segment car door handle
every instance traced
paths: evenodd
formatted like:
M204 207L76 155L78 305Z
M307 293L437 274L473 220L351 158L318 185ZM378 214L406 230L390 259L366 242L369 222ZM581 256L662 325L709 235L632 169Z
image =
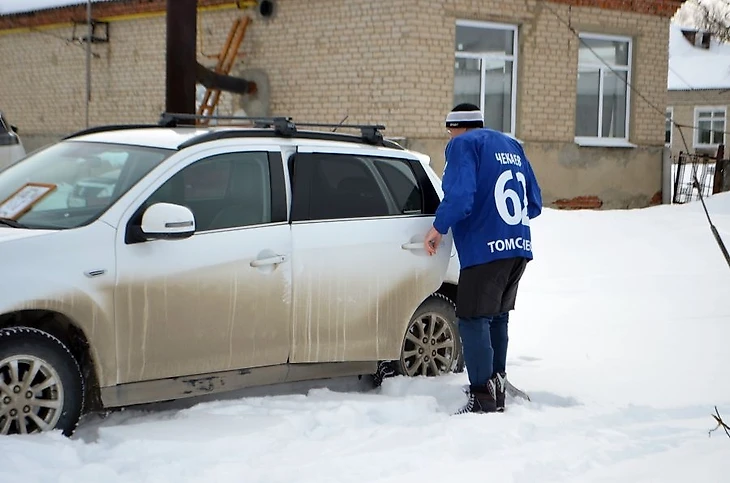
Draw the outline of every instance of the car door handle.
M282 255L278 255L276 256L254 260L250 262L250 266L255 268L258 267L270 265L276 265L282 263L286 260L286 256Z
M406 243L402 245L402 249L407 250L415 250L424 249L424 245L423 242L412 242L410 243Z

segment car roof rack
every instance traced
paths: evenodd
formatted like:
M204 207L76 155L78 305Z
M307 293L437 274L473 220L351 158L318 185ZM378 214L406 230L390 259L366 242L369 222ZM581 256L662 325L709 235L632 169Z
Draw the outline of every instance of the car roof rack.
M282 116L272 117L236 116L221 116L217 115L213 116L179 113L169 113L162 113L158 124L162 127L195 127L194 125L182 123L179 121L200 120L219 120L242 121L247 121L259 128L273 128L276 134L285 137L290 137L296 133L296 126L291 122L291 118L287 118Z
M65 140L80 136L117 130L184 127L195 128L200 126L184 122L201 120L246 121L252 125L246 129L217 130L198 135L179 145L179 149L214 140L244 137L261 137L273 134L282 137L362 143L402 150L405 149L398 142L384 138L380 131L385 129L385 125L375 124L311 123L295 123L292 118L280 116L267 117L249 116L214 116L180 113L173 113L163 112L157 124L128 124L96 126L75 132L63 138ZM335 132L339 128L360 130L360 135L340 133ZM316 128L332 128L332 131L310 130L300 131L297 127ZM232 128L236 125L221 125Z
M213 116L192 114L170 113L163 113L159 122L161 126L177 128L179 121L207 119L208 120L249 121L258 131L245 130L215 132L203 134L180 145L179 148L212 140L239 137L253 137L271 134L260 129L273 129L274 133L278 136L364 143L398 149L404 149L398 143L385 139L380 131L385 129L384 125L329 123L294 122L291 117L224 116L215 115ZM356 129L360 131L360 136L349 135L334 132L339 128ZM332 132L316 131L299 131L298 127L325 128L333 128Z
M180 144L177 149L183 149L195 145L215 140L241 138L253 138L267 136L271 136L271 129L252 129L226 130L212 131L192 138ZM363 144L363 137L351 134L320 131L297 131L292 137L300 139L322 140ZM403 146L394 141L383 139L381 146L393 149L404 150Z

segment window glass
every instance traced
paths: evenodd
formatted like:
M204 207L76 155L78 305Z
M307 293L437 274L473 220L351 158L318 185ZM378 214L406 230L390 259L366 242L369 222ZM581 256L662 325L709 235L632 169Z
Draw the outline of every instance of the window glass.
M629 52L629 42L625 40L615 40L595 38L588 36L581 36L581 42L579 48L579 63L584 65L588 64L605 65L604 62L612 66L628 66Z
M695 144L713 146L725 143L725 125L726 115L724 110L720 109L703 108L696 111L696 123L697 127L695 137Z
M516 76L517 60L515 49L517 34L517 27L512 25L487 24L464 21L457 21L456 28L454 76L454 104L471 103L479 106L485 117L485 126L509 134L514 134L515 118L513 110L516 100L516 94L512 84Z
M486 26L463 24L457 26L455 40L455 51L460 52L483 53L492 53L512 55L513 53L515 30L511 29L506 29L490 28Z
M631 68L630 64L631 40L627 38L604 38L589 34L581 34L580 37L575 124L575 133L577 137L628 139L629 87Z
M372 170L363 159L348 155L334 155L318 154L312 159L313 174L310 205L310 218L314 220L382 216L388 216L390 212L385 196Z
M17 221L31 228L44 228L63 229L80 227L95 220L134 185L173 152L164 149L72 140L68 140L49 146L30 155L20 162L0 172L0 202L7 199L29 183L40 183L53 187L48 194L15 217Z
M374 163L385 182L389 191L393 198L396 205L397 212L401 214L418 214L422 213L422 194L417 181L411 169L406 162L398 160L375 160Z
M672 133L672 123L673 111L670 109L665 112L665 143L667 146L671 145Z
M599 71L579 71L577 85L576 132L576 136L596 136L598 129L599 95L600 90L599 83Z
M266 152L240 152L217 155L195 162L174 175L157 190L149 199L147 205L159 202L178 204L186 206L192 211L195 217L197 231L203 231L247 226L271 222L271 200L268 156Z
M614 73L608 70L604 75L604 80L602 104L602 123L601 136L605 137L626 138L627 93L626 72L620 72Z

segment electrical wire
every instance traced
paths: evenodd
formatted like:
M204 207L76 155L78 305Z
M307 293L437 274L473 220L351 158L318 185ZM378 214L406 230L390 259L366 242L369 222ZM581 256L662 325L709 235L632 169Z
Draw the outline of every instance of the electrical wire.
M730 266L730 255L717 229L713 223L704 200L695 169L692 173L693 179L693 187L697 189L702 206L714 238L719 247L729 268ZM621 78L616 70L596 53L580 36L580 35L569 22L564 20L555 10L548 6L548 2L543 2L543 6L549 11L572 32L574 36L598 58L612 73L616 74L618 78ZM653 103L631 83L627 80L623 80L629 88L634 92L650 107L666 117L666 109L661 109ZM677 127L687 153L689 151L688 145L682 128L699 129L694 126L681 125L670 118L670 122ZM691 90L696 90L686 82L689 86Z

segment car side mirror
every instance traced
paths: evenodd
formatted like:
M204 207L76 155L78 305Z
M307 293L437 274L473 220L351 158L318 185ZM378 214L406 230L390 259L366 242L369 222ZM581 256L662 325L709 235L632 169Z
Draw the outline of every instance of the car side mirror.
M146 239L183 239L192 236L195 232L195 220L194 215L191 210L184 206L167 203L157 203L148 207L145 211L142 218L141 229L142 233Z
M11 125L10 127L12 131L16 133L17 134L19 134L19 131L17 126Z

